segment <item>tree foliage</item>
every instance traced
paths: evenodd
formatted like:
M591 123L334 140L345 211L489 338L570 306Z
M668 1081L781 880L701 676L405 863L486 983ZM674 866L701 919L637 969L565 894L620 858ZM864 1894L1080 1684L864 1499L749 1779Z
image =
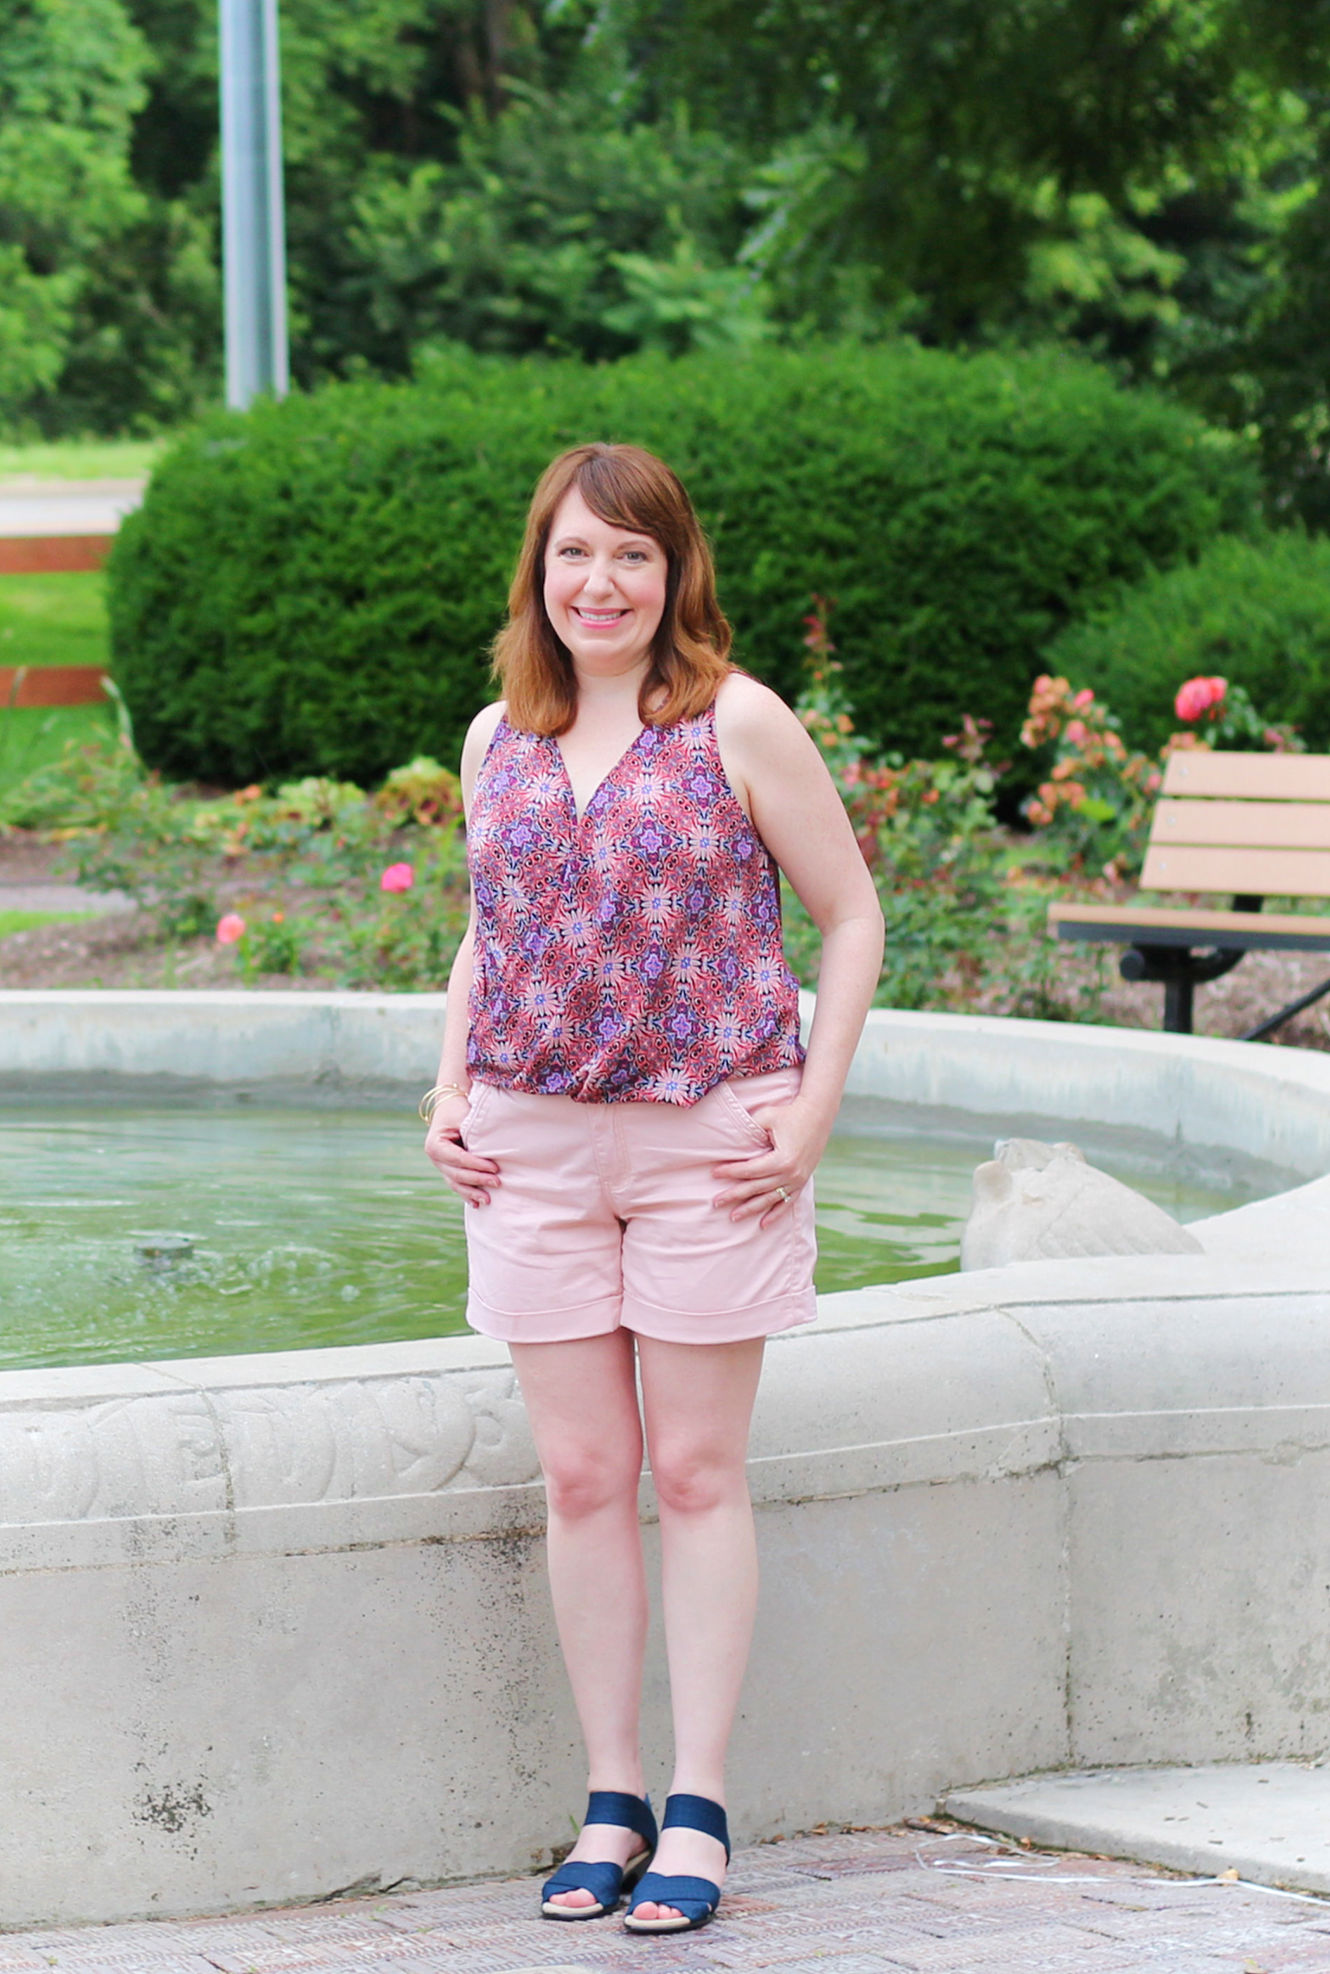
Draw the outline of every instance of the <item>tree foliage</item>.
M145 100L146 46L116 0L0 0L0 403L18 401L55 387L69 357L93 283L97 260L141 220L145 200L132 179L129 154L134 116Z
M1330 525L1330 362L1323 330L1330 290L1330 0L281 0L293 369L303 384L366 370L402 376L431 342L600 360L642 347L674 351L830 334L878 338L904 330L944 347L1063 338L1263 439L1275 512ZM0 0L0 419L64 426L159 425L214 396L220 372L215 0Z

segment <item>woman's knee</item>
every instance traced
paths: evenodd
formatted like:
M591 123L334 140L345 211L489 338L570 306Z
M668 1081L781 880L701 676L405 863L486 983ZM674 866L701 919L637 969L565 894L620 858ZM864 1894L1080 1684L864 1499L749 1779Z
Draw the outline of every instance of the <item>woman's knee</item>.
M569 1445L544 1450L542 1462L549 1511L568 1521L596 1514L628 1498L635 1503L642 1462L641 1444L614 1448L587 1444Z
M702 1445L684 1440L667 1442L653 1445L651 1452L651 1471L659 1503L664 1512L682 1515L703 1514L747 1499L745 1461L734 1449Z

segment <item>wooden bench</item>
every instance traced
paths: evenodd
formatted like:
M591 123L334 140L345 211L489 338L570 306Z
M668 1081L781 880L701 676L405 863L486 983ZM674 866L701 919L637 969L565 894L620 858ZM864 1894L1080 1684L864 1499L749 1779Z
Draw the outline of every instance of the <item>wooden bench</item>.
M1232 909L1058 904L1049 909L1049 926L1060 939L1124 944L1119 970L1128 981L1160 981L1165 987L1164 1029L1174 1032L1192 1032L1194 987L1225 974L1252 950L1330 951L1330 914L1262 913L1265 898L1330 899L1330 757L1195 751L1170 756L1152 825L1141 881L1143 890L1232 895ZM1258 1041L1330 991L1329 979L1241 1037Z

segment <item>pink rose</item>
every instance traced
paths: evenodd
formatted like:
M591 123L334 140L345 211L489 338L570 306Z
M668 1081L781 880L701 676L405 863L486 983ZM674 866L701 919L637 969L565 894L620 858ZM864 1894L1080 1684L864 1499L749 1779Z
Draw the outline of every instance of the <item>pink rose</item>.
M413 865L401 861L385 868L380 879L380 887L383 892L396 894L403 893L412 888L414 881Z
M1218 706L1224 698L1227 690L1227 679L1216 676L1209 677L1199 676L1186 681L1180 688L1175 698L1175 712L1178 718L1188 721L1196 721L1212 708Z
M1077 712L1086 710L1094 703L1094 695L1092 690L1088 688L1083 688L1073 695L1070 704Z
M232 912L223 915L218 922L215 935L218 942L224 945L235 944L246 932L246 922L239 914Z

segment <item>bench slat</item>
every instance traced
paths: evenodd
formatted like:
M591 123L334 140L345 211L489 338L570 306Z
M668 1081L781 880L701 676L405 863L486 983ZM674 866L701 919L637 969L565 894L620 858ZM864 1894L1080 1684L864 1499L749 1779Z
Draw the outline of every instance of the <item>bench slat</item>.
M1166 765L1162 793L1167 796L1198 796L1330 803L1330 755L1252 754L1219 751L1185 750L1171 755Z
M1141 877L1142 889L1153 890L1222 893L1261 896L1330 897L1330 850L1163 847L1153 843L1148 851Z
M1305 933L1330 939L1330 913L1262 913L1204 908L1055 903L1049 907L1049 922L1130 923L1146 928L1189 927L1202 934L1236 931L1270 931L1285 934Z
M1054 904L1049 911L1049 929L1064 940L1109 942L1123 945L1141 943L1200 948L1219 945L1256 950L1330 950L1330 915L1281 914L1127 906Z
M1258 801L1160 799L1156 806L1151 841L1152 847L1168 848L1177 845L1226 845L1255 848L1330 849L1330 804Z

